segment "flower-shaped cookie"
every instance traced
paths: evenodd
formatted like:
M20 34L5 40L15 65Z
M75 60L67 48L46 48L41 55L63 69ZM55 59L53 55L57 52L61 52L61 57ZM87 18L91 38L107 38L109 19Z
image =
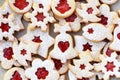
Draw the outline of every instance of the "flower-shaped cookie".
M31 41L36 43L40 43L40 46L38 50L38 55L43 56L41 57L47 58L48 54L48 50L50 46L51 48L52 44L53 46L54 40L49 34L49 30L46 31L48 32L42 32L39 28L35 28L37 29L31 31L31 29L30 31L28 26L27 33L28 34L26 34L20 38L20 41L26 42Z
M47 60L43 61L40 59L35 59L34 61L33 59L32 66L33 67L31 67L27 69L26 69L25 73L26 77L27 77L31 80L58 80L59 79L59 75L57 71L55 70L54 69L54 64L51 60Z
M94 64L96 72L97 71L98 72L102 71L103 75L104 73L103 78L105 80L109 80L110 76L115 76L116 78L120 78L120 71L119 73L120 64L118 60L116 59L117 55L115 52L113 52L110 57L106 57L102 55L100 56L101 62L97 64Z
M100 0L101 2L107 4L111 5L117 2L119 0Z
M19 13L24 13L30 10L32 5L32 0L8 0L10 7L14 12Z
M13 43L12 42L8 42L3 40L4 41L0 41L0 46L1 44L0 49L0 57L1 65L4 69L8 69L12 67L13 65L18 66L20 66L20 64L18 64L18 62L13 59L13 54L14 56L12 45L13 47Z
M110 32L113 32L115 25L114 20L118 18L118 14L114 11L110 11L110 7L108 5L104 4L102 4L99 9L101 13L97 16L101 19L99 22L100 23L104 25L104 26L110 30Z
M94 68L94 66L90 64L90 60L91 62L93 60L89 52L90 51L85 51L87 52L81 52L83 53L79 54L80 59L73 59L73 63L74 65L69 64L69 68L72 73L75 74L75 77L80 79L85 78L89 78L93 76L94 76L94 74L91 70L95 69Z
M98 43L90 41L81 36L76 36L74 37L75 39L75 48L79 53L84 52L88 50L89 50L92 57L95 61L99 61L99 57L101 53L101 51L105 45L107 43L102 41L103 42L96 42Z
M82 35L86 38L90 40L95 42L99 42L107 38L108 40L112 41L113 40L113 36L109 29L104 26L104 25L97 23L91 23L83 27L83 34Z
M13 43L13 51L14 53L13 58L18 61L21 65L25 66L29 66L28 65L27 61L31 61L32 59L32 54L37 54L38 46L39 48L39 43L36 43L29 41L26 43L22 42L22 41L18 44L17 40L16 42Z
M60 32L60 34L56 36L55 40L54 49L50 52L50 56L53 58L61 60L62 63L67 63L65 62L69 59L71 59L77 56L77 52L73 47L73 42L72 38L68 33L67 35L66 31L71 31L71 27L70 29L69 24L65 24L64 26L58 25L60 24L55 24L54 27L55 27L54 32Z
M73 13L75 9L76 3L75 5L75 0L52 0L52 4L51 5L53 13L58 17L63 18L65 18L73 14Z
M99 6L99 1L97 0L86 0L89 2L87 3L81 3L81 8L76 8L76 11L81 18L82 16L83 22L87 23L85 22L96 22L100 21L100 17L99 19L97 16L100 12L100 11L97 7L98 4ZM92 1L94 2L91 2ZM96 5L96 3L97 3L97 4Z
M25 73L24 69L18 67L14 67L10 69L5 73L5 74L3 78L3 80L29 80L25 77Z
M51 1L49 0L48 1L47 3L46 1L48 0L43 0L41 1L38 3L37 4L38 0L37 2L33 2L32 9L32 10L24 14L24 17L26 20L31 22L29 25L30 29L32 30L36 28L36 27L39 28L37 27L41 28L42 31L47 31L48 27L48 23L52 23L56 21L55 20L53 16L50 12L50 5ZM43 8L46 6L49 6L49 8ZM46 3L46 5L44 4ZM45 5L42 5L43 4Z

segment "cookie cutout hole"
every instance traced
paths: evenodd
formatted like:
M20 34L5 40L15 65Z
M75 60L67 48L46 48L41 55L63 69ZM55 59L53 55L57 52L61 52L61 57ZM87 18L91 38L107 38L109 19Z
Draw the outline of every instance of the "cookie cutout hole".
M15 0L14 6L21 10L22 10L30 4L25 0Z
M93 11L92 7L91 7L87 9L87 13L90 14L94 13L93 12Z
M118 32L117 37L120 41L120 33L119 34Z
M36 37L38 36L34 36L34 39L32 41L37 43L41 43L42 41L40 38L40 36Z
M52 59L55 65L56 70L60 70L60 69L62 66L62 64L60 60L56 59Z
M86 66L83 64L81 64L80 67L81 70L84 70Z
M3 14L3 18L8 18L9 14L8 12L5 14Z
M1 28L2 32L9 32L10 27L8 23L4 24L5 23L1 23L0 30Z
M87 32L90 34L93 34L94 30L91 28L89 28Z
M21 53L24 57L24 55L28 53L27 52L24 48L22 51L21 49Z
M10 48L6 48L2 51L4 52L3 56L9 60L13 59L12 58L13 52L12 47L8 47Z
M97 17L101 18L100 22L98 22L104 25L107 25L108 23L107 24L108 18L103 15Z
M60 1L56 8L59 12L63 14L71 9L71 7L69 7L69 3L68 5L67 0L60 0Z
M112 52L113 52L115 51L111 50L108 48L106 52L106 54L109 58L111 56Z
M108 71L112 71L112 73L115 67L114 63L112 62L107 62L107 64L105 66L107 70Z
M62 42L64 41L60 41L58 44L58 46L62 52L64 52L68 49L70 44L69 43L68 41Z
M72 15L66 18L65 17L66 22L74 22L77 17L75 14L72 14Z
M37 78L40 79L46 79L47 75L48 77L49 72L43 67L44 68L38 68L35 74L36 74Z
M9 80L22 80L22 79L20 75L16 70L14 73L15 74L13 74L11 79Z
M43 22L45 17L43 13L39 13L39 11L35 17L37 18L37 21L42 21Z
M83 51L88 51L86 50L92 51L91 47L92 49L92 44L91 46L88 42L85 44L83 44Z

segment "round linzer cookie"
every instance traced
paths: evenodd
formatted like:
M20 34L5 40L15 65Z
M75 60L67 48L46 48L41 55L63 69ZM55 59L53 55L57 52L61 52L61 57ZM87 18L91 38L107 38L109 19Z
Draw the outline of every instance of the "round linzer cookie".
M75 0L52 0L52 4L51 5L53 13L58 17L63 18L65 18L69 16L74 12L75 8Z
M14 12L19 13L24 13L30 10L32 5L32 0L8 0L10 7Z
M25 74L24 69L17 67L13 67L15 68L12 68L6 72L3 78L3 80L28 80L25 76Z
M106 4L111 5L117 2L119 0L99 0L103 3Z

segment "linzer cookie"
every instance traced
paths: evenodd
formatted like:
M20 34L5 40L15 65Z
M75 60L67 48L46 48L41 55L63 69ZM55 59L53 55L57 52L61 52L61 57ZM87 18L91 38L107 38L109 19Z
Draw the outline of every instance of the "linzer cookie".
M100 0L102 3L111 5L116 3L118 0Z
M55 15L56 16L61 18L65 18L70 16L71 15L72 15L75 10L75 5L76 7L75 2L75 0L52 0L52 5L51 3L52 10Z
M57 71L55 70L54 69L54 64L51 60L47 60L43 61L40 59L35 59L34 61L33 59L32 66L33 67L31 67L27 69L26 69L25 73L26 77L30 79L31 80L58 80L59 79L59 75Z
M58 25L60 24L55 24L54 27L55 27L54 32L60 32L60 34L56 36L55 40L54 49L50 52L50 56L53 58L60 60L61 60L62 63L66 63L67 61L68 60L73 58L77 56L77 52L73 47L73 42L72 37L68 34L65 32L70 31L71 31L71 29L68 24L63 25L65 26Z
M24 13L30 10L32 5L32 0L8 0L10 7L14 12L19 13Z

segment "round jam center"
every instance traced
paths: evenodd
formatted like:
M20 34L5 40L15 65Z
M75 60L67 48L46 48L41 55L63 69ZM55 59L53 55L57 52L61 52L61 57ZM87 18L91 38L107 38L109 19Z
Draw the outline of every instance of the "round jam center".
M64 41L60 41L58 44L58 46L62 52L64 52L68 49L70 44L69 43L68 41L62 42Z
M44 79L48 76L49 72L43 67L44 68L38 68L35 74L36 74L37 78L40 79Z
M36 37L38 36L34 36L34 39L32 41L37 43L41 43L42 41L40 38L40 36Z
M105 67L106 67L107 71L112 71L112 73L115 67L114 63L112 62L108 62Z
M71 9L71 7L69 7L68 3L67 5L67 0L60 0L60 2L57 6L56 8L59 12L63 14L67 11Z
M16 70L14 73L15 74L13 74L11 79L9 80L22 80L22 79L20 75Z
M9 30L10 28L8 23L4 24L5 23L1 23L0 30L1 28L2 32L9 32Z
M55 66L56 69L59 70L60 70L60 69L62 66L62 64L60 60L54 59L53 59Z
M27 3L26 0L15 0L14 6L20 9L21 10L22 10L29 5L28 1Z
M39 11L35 17L37 18L37 21L42 21L42 23L45 17L43 13L39 13Z
M66 22L74 22L74 20L78 17L74 14L72 14L72 15L66 18L65 17Z
M9 60L11 60L12 59L13 51L11 47L7 48L6 48L2 51L4 52L3 56Z
M88 8L87 11L88 14L92 14L93 13L93 9L92 8Z
M92 44L91 46L88 42L85 44L83 44L83 51L89 50L92 51L91 47L92 49Z

